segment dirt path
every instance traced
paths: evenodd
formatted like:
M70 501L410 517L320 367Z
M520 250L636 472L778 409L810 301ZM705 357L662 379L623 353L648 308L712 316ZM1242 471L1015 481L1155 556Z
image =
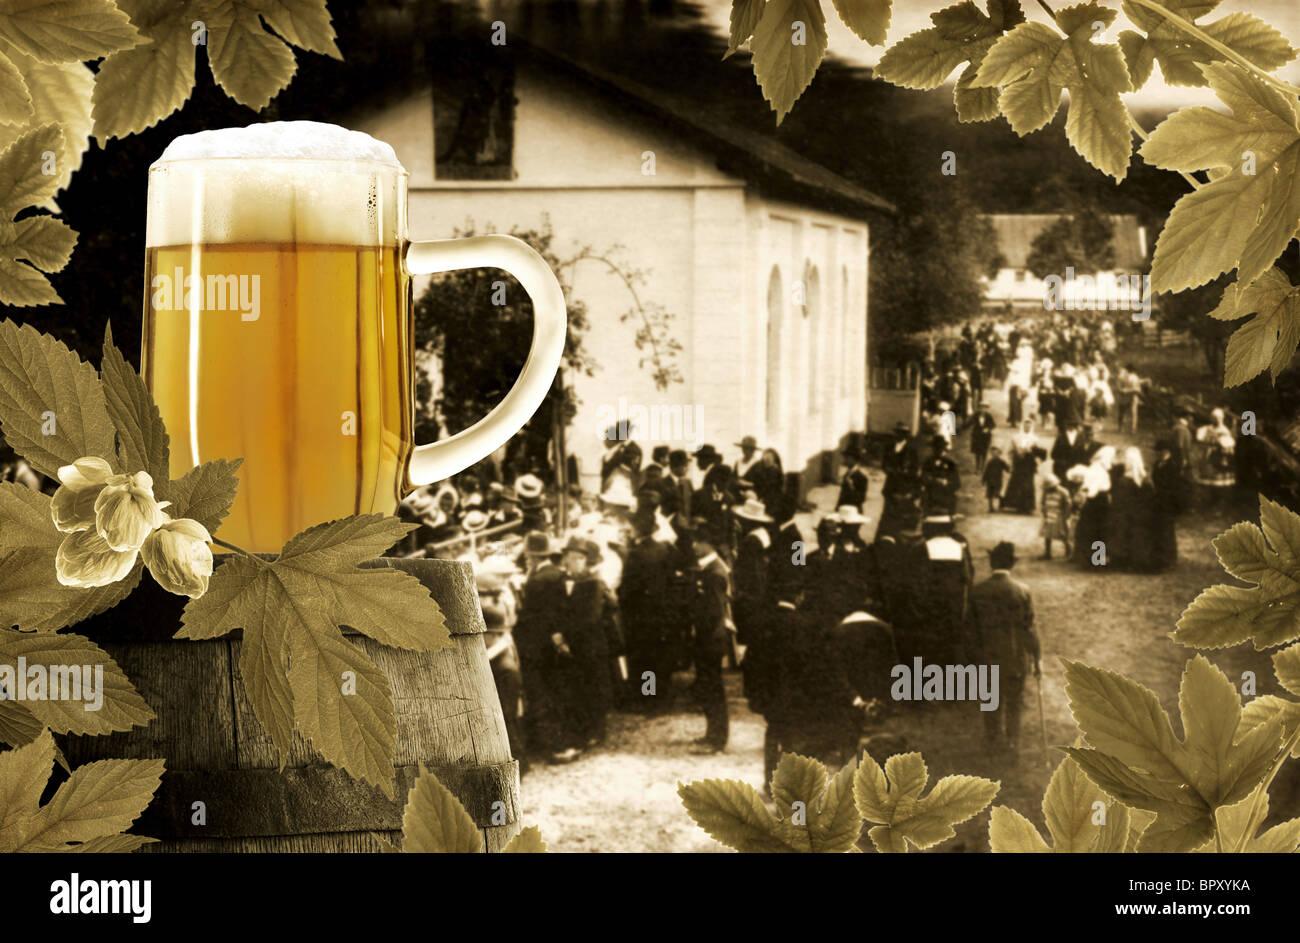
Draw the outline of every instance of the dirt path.
M1032 589L1044 652L1042 686L1047 753L1043 753L1034 681L1025 692L1021 752L1017 758L991 758L983 748L977 704L926 704L902 713L890 727L906 740L908 749L923 751L933 780L948 773L972 773L1002 781L998 803L1010 805L1043 826L1039 805L1051 769L1061 758L1054 746L1071 744L1078 735L1066 702L1060 656L1120 672L1152 688L1177 722L1177 695L1182 666L1193 653L1167 638L1183 608L1204 588L1225 579L1209 541L1235 521L1254 516L1251 506L1204 508L1178 520L1179 565L1159 576L1080 570L1063 560L1041 561L1037 515L988 514L964 434L954 446L963 477L961 530L971 543L978 581L989 574L986 550L1000 540L1013 540L1023 557L1015 574ZM702 716L683 712L651 719L621 713L612 719L609 745L571 765L534 768L521 784L525 824L538 824L552 851L723 851L688 819L676 794L677 782L706 778L735 778L761 787L763 720L746 708L737 672L727 676L732 723L729 750L720 756L696 757L687 752L690 741L704 732ZM1210 656L1237 683L1247 669L1257 673L1260 694L1275 692L1268 656L1240 647ZM987 850L987 814L960 828L957 838L940 847L944 851ZM995 392L986 395L1000 423L994 442L1008 452L1011 431L1005 422L1005 397ZM1116 432L1110 418L1102 440L1121 448L1137 441L1148 451L1155 434L1144 429L1137 438ZM812 492L819 511L799 521L807 537L814 519L831 508L837 489L828 486ZM1280 783L1274 813L1298 814L1300 802L1292 783ZM878 521L881 474L873 473L867 515ZM1050 451L1051 437L1043 434L1041 443Z

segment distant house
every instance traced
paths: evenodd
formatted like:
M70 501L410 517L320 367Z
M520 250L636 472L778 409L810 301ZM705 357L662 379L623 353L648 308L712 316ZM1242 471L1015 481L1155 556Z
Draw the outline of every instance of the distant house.
M1044 310L1044 302L1055 283L1034 275L1027 267L1035 237L1064 217L1057 214L991 214L986 217L994 229L1004 264L995 277L988 281L984 306L986 310L1025 309ZM1066 304L1084 305L1097 300L1102 308L1109 305L1128 312L1141 305L1141 282L1132 279L1148 273L1147 240L1146 228L1132 215L1111 216L1114 226L1115 267L1111 272L1077 272L1073 281L1068 280L1066 271L1055 275L1064 283L1061 293ZM1085 275L1091 279L1090 283L1080 280ZM1108 290L1113 286L1116 294L1112 297Z
M565 275L592 318L585 346L601 366L594 377L570 377L582 404L567 437L568 450L579 459L584 488L597 490L604 430L614 418L652 416L634 432L647 455L657 441L688 450L711 442L730 460L745 434L779 450L787 471L803 471L808 486L833 473L831 454L849 435L866 429L868 222L894 210L887 202L758 134L706 119L692 105L526 45L512 37L509 49L492 50L481 67L431 75L431 86L352 123L393 145L409 173L411 237L443 239L470 220L479 231L537 227L548 219L561 257L587 244L600 251L619 244L622 258L647 275L642 297L676 315L670 330L684 347L676 359L684 381L659 391L635 341L636 324L619 320L633 302L625 283L597 262L581 262Z

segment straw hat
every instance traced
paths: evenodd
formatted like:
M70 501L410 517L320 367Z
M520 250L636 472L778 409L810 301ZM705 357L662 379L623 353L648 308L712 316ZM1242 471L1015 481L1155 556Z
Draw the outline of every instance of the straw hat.
M737 516L746 520L761 523L771 523L775 520L768 514L764 505L751 491L742 505L733 507L732 512Z

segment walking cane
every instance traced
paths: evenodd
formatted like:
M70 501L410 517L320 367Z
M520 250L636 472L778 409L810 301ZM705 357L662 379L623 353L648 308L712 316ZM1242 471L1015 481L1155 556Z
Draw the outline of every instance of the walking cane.
M1045 765L1050 769L1051 765L1051 759L1048 751L1046 735L1041 670L1036 675L1038 699L1038 709L1040 720L1040 734L1042 751Z

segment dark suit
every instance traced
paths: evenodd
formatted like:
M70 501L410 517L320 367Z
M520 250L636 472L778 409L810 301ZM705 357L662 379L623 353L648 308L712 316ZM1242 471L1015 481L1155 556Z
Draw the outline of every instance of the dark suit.
M623 653L623 645L616 619L616 601L607 586L596 576L588 574L578 580L562 579L555 597L558 604L551 630L562 634L571 651L570 655L559 655L562 687L557 693L563 706L561 724L567 745L580 747L604 739L607 713L613 702L612 656Z
M997 710L984 712L986 736L994 740L1003 734L1003 721L1005 717L1005 736L1010 746L1015 747L1019 733L1022 695L1026 674L1039 663L1040 645L1034 626L1034 614L1031 594L1024 584L1012 578L1008 572L999 570L971 590L974 641L979 651L979 663L999 666L1000 703Z
M1088 464L1088 449L1087 438L1082 430L1075 429L1075 442L1070 442L1066 431L1062 429L1058 434L1054 442L1051 452L1054 473L1064 484L1069 469L1079 464Z
M544 561L526 580L522 590L517 620L513 632L524 688L527 741L544 751L557 751L563 738L560 727L561 707L557 700L560 682L558 657L551 639L554 621L559 610L558 592L563 593L563 571L554 564Z
M628 657L629 677L637 704L664 707L671 699L671 676L673 668L671 610L668 603L672 576L672 548L648 536L637 538L629 547L618 591L618 598ZM643 673L653 672L655 697L641 696L645 681Z
M720 558L715 557L700 570L693 617L695 633L695 694L706 718L705 742L720 749L726 746L729 734L728 711L722 673L722 661L729 647L728 631L726 624L730 612L729 597L730 571Z
M867 498L868 486L868 477L865 471L855 464L845 472L841 480L841 487L835 507L853 506L861 511Z
M727 508L730 501L730 490L732 486L732 473L729 466L718 462L709 467L705 473L700 487L692 497L693 513L707 520L712 531L711 535L715 540L725 542L728 538Z
M691 505L692 487L687 477L677 477L670 473L666 473L659 483L659 489L661 496L660 510L667 517L671 517L675 514L681 514L683 518L689 519L692 512Z
M970 436L970 445L971 451L975 458L976 470L982 472L997 422L987 409L982 409L977 413L972 426Z

